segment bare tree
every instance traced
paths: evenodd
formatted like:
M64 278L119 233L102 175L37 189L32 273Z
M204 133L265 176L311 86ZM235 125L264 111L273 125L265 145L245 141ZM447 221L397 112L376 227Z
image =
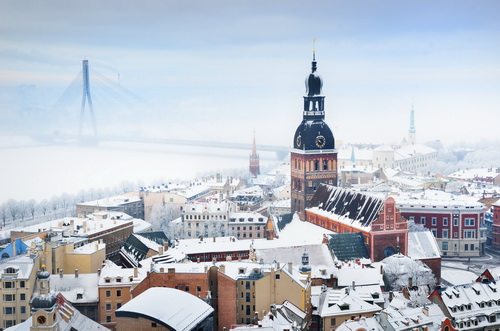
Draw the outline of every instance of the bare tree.
M46 214L50 206L50 202L48 200L44 199L38 204L38 208L44 217L45 217Z
M59 197L53 196L50 201L50 207L53 213L53 216L56 217L57 217L57 212L56 214L58 207L59 209L60 202L58 198Z
M409 285L409 280L411 277L413 286L427 285L431 287L431 288L435 286L436 280L431 270L419 260L414 260L406 256L400 254L396 254L383 260L382 263L384 266L384 281L387 289L398 291Z
M32 221L33 220L36 212L36 201L34 199L30 199L27 203L28 212L29 212L32 217Z
M154 230L159 231L157 230L168 232L169 230L169 225L172 221L180 216L180 211L176 206L168 204L159 204L154 206L151 214L151 223Z
M19 206L17 201L13 199L11 199L6 202L7 204L8 209L9 213L11 216L12 222L14 222L19 212Z
M8 216L8 207L7 203L2 203L0 206L0 217L3 223L4 228L6 224L6 220Z
M63 217L66 217L67 210L70 202L70 197L67 193L63 193L65 194L62 194L59 200L60 204L61 209L62 207L63 213Z
M25 221L24 220L28 213L28 205L26 201L24 200L20 201L19 200L18 206L19 216L21 217L21 221Z

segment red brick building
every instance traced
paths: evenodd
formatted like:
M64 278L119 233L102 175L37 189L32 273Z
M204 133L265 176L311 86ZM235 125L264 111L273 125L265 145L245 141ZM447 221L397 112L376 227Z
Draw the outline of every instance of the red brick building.
M478 202L473 199L461 199L441 192L429 191L417 199L406 199L398 198L397 202L397 206L404 218L411 222L422 225L431 231L436 239L440 247L443 256L459 256L463 257L480 256L484 255L484 248L486 241L486 228L484 218L484 213L485 207L482 203ZM498 245L500 245L500 236L498 238ZM496 223L500 224L500 217Z
M358 192L323 184L319 187L306 212L306 221L339 233L361 232L365 238L365 242L369 250L371 259L376 262L399 251L404 255L408 255L408 224L396 207L394 199L390 198L384 200Z

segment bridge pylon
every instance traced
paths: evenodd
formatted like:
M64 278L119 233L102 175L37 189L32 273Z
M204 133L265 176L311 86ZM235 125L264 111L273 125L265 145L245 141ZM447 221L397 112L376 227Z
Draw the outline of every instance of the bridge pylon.
M91 118L94 135L94 137L97 137L97 129L95 115L94 113L92 100L90 92L90 86L89 73L88 60L83 60L82 62L83 90L81 108L80 118L79 133L80 138L82 138L83 132L84 116L86 105L87 100Z

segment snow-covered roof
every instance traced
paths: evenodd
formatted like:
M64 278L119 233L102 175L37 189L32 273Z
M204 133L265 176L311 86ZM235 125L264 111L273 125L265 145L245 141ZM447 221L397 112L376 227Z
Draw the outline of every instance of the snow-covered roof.
M133 196L117 195L119 196L108 197L101 199L85 202L76 204L78 205L83 206L90 206L111 207L115 207L127 204L138 202L142 200L139 196Z
M369 303L360 298L357 290L351 288L335 289L327 288L326 296L320 311L320 317L330 317L346 315L358 315L368 313L376 313L383 309L377 305Z
M394 157L394 161L398 161L410 158L415 156L436 153L438 151L430 147L420 144L410 144L408 145L404 145L400 147L401 148L395 150Z
M416 232L408 232L408 256L414 259L418 259L437 258L441 257L440 250L433 234L429 231L420 231Z
M394 197L398 208L425 208L429 209L450 208L463 208L481 211L485 209L485 205L477 201L477 199L466 195L458 195L452 194L438 190L425 190L424 192L412 193L401 193Z
M229 217L229 223L252 223L250 224L259 223L266 223L267 221L267 217L259 213L255 212L238 212L234 213L231 213Z
M477 178L495 178L500 175L500 168L481 168L477 169L470 169L460 170L448 175L448 177L457 179L466 180L473 180Z
M454 268L448 268L444 266L441 269L441 278L444 282L449 284L454 285L468 284L474 281L478 278L477 274L471 271L466 270L462 270Z
M227 201L223 201L219 202L219 201L211 199L207 201L195 201L185 204L184 210L186 214L196 213L197 214L205 213L214 214L227 214L231 209L231 203Z
M337 270L338 280L338 287L346 287L351 286L354 281L356 288L359 286L375 285L379 287L384 285L383 276L380 271L380 268L363 267L363 265L352 262L353 263L343 263L341 268Z
M77 278L74 274L63 274L62 277L59 275L51 275L50 280L50 291L54 293L59 293L63 294L65 298L74 304L85 303L94 303L99 301L98 290L98 285L99 277L95 272L90 274L79 274Z
M214 312L214 309L204 301L186 292L171 288L161 287L150 288L128 302L120 308L115 313L118 318L123 316L130 317L140 316L144 318L149 318L160 323L165 327L175 330L190 330L194 328Z
M11 257L13 258L0 259L0 273L4 273L6 268L15 268L17 275L16 279L29 279L34 267L34 259L27 255L20 255L22 256Z
M110 287L119 285L122 286L130 286L134 283L138 283L143 280L146 276L148 269L144 268L137 268L137 277L134 277L134 268L122 268L118 266L110 261L106 261L100 273L98 285L104 287L110 286Z

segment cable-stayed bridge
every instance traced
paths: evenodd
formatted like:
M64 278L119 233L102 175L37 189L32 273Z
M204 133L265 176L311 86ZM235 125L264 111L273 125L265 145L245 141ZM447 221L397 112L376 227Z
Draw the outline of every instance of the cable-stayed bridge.
M131 136L103 134L104 130L99 130L99 122L111 123L118 118L129 117L131 121L140 121L141 110L153 107L144 100L127 89L120 85L119 74L117 74L117 82L91 68L87 60L82 60L82 69L68 86L52 108L50 112L54 121L54 127L51 134L36 135L32 137L47 144L55 144L76 143L90 145L95 145L101 142L123 142L188 146L234 149L251 151L252 145L244 143L164 138L156 138L140 137L136 135ZM259 151L275 152L278 158L283 158L289 151L289 147L273 145L257 145Z

